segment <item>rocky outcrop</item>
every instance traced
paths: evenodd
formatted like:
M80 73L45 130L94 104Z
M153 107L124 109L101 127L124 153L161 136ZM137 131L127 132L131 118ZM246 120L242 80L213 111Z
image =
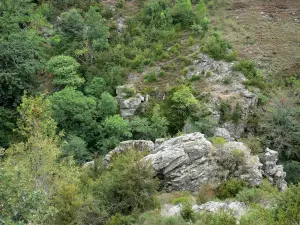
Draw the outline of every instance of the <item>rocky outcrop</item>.
M143 159L148 160L152 163L154 169L161 180L163 187L167 190L187 190L198 191L200 185L209 182L219 183L231 177L239 177L249 182L249 184L253 186L258 185L262 182L262 175L259 169L262 165L261 165L257 156L251 156L250 151L243 143L237 142L229 142L221 146L214 146L200 133L192 133L173 138L166 141Z
M263 171L263 176L267 178L270 182L277 186L280 190L284 190L287 188L287 184L285 180L286 174L283 170L283 166L281 165L277 165L278 157L278 152L275 151L268 148L267 148L264 153L263 153L259 155L260 159L260 160L263 164L262 173Z
M211 212L217 212L222 211L228 213L233 213L236 217L240 217L246 210L246 204L242 202L227 202L229 203L221 202L215 202L211 201L201 205L194 205L193 208L196 212L204 212L202 211Z
M146 151L151 152L154 150L154 144L152 141L140 140L131 140L127 141L121 142L119 146L118 146L107 154L104 159L104 164L108 164L111 160L114 155L117 154L128 151L128 150L135 149L139 151L146 152Z
M120 114L123 118L128 119L129 119L135 115L139 109L143 110L147 104L149 96L144 96L140 94L135 93L135 89L129 86L118 86L116 90L117 95L117 99L120 107Z
M233 63L215 60L204 54L198 52L196 59L193 60L193 65L187 67L188 71L187 78L197 75L203 77L203 87L199 87L203 96L208 96L210 100L208 104L212 114L217 121L219 121L221 116L220 107L221 102L228 102L233 111L237 104L238 104L241 110L241 116L238 127L234 124L228 121L225 127L230 133L233 138L239 139L244 130L246 121L251 111L256 108L258 100L257 94L249 91L243 83L247 80L243 74L232 69Z
M169 139L158 139L155 144L151 141L138 140L136 141L125 141L105 156L105 164L109 163L113 155L132 149L149 152L149 154L142 159L151 163L157 175L161 182L161 187L167 191L182 190L198 191L202 184L213 183L217 186L228 179L235 178L241 179L247 182L251 186L258 186L262 184L263 176L267 177L269 181L276 185L282 190L286 189L285 174L282 166L276 164L278 159L278 153L269 149L259 157L256 155L251 155L249 148L241 142L233 141L229 141L225 143L212 143L204 137L202 133L196 132ZM224 136L231 140L230 136L223 129L219 129L219 136Z
M229 213L227 214L232 213L234 216L239 217L245 213L246 209L246 204L242 202L217 202L211 201L201 205L193 205L192 208L195 212L208 212L213 213L223 211L221 212ZM165 204L161 211L161 215L164 216L173 216L180 215L180 212L182 208L182 204L175 205L171 205Z

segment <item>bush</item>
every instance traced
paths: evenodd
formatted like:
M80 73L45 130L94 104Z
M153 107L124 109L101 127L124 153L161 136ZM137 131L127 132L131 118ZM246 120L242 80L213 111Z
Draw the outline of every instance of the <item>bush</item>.
M115 156L110 164L108 169L98 178L94 185L93 191L94 195L94 199L99 206L104 207L109 215L114 215L117 213L128 215L135 211L144 211L155 207L154 196L158 187L158 180L153 179L154 175L151 164L141 161L143 153L133 150L129 151Z
M276 223L273 210L269 208L265 208L264 206L256 205L253 207L245 214L240 218L240 224L245 225L253 225L257 224L264 225L276 225L274 224L281 225Z
M136 223L136 225L147 225L145 224L154 225L182 225L186 223L180 216L173 216L169 217L161 216L160 213L155 212L157 211L153 211L151 212L147 212L142 214L138 219Z
M245 152L242 150L238 149L235 149L231 150L231 153L236 163L239 165L243 164L245 160Z
M226 142L226 140L222 137L214 137L209 139L213 145L217 146L221 146L225 144Z
M231 49L231 45L226 41L225 41L220 33L215 31L215 33L214 31L210 37L209 35L209 37L204 48L204 52L209 54L212 57L217 60L225 59L227 55L229 49Z
M192 75L189 79L190 82L198 81L201 80L201 76L199 75Z
M238 124L240 120L242 117L242 109L240 105L239 104L238 102L235 106L235 107L232 114L232 120L234 124Z
M82 163L86 161L91 160L91 154L88 152L86 143L85 142L85 141L80 138L76 136L71 136L73 135L69 136L63 144L61 148L62 154L62 156L73 156L75 160L79 163Z
M225 122L230 119L231 115L231 106L228 102L224 101L221 101L219 106L220 116L220 120L221 122Z
M212 183L206 183L208 184L203 184L201 185L198 193L196 197L197 203L199 204L203 204L213 199L215 194L214 187Z
M246 138L241 138L240 141L242 142L250 149L252 154L256 155L262 152L263 152L263 150L260 139L259 137L256 137L251 134Z
M227 181L226 181L219 186L216 190L216 196L221 199L233 198L234 197L245 187L247 186L247 183L244 181L237 179L232 179Z
M286 178L285 179L288 183L292 183L295 184L300 183L300 162L296 161L289 161L284 163L284 170L287 174Z
M180 214L182 218L186 221L190 221L194 222L195 220L195 213L193 209L192 210L192 205L190 203L186 202L184 202L180 211Z
M154 82L158 80L157 77L157 75L155 71L153 71L149 73L144 76L144 80L147 82Z
M136 219L132 216L131 215L127 216L122 215L118 213L116 215L112 216L106 224L107 225L131 225L135 223L136 221Z
M197 220L196 225L233 225L237 224L237 222L235 217L232 213L228 214L227 212L220 212L214 213L208 212L204 212L196 216Z
M292 224L296 225L299 224L300 218L300 184L296 185L291 185L286 191L281 193L277 199L276 217L278 218L279 224Z
M259 187L260 188L244 188L236 195L236 199L239 201L244 202L248 204L261 204L265 205L269 204L271 199L274 197L273 194L264 189Z

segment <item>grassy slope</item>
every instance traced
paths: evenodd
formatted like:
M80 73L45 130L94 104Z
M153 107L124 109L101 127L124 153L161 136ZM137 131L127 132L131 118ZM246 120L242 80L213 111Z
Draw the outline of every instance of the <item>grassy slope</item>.
M240 57L255 60L259 66L265 69L281 76L286 76L290 74L299 72L300 66L300 0L288 0L284 1L280 0L228 0L227 3L217 9L210 10L210 17L212 24L220 29L227 40L233 45L234 49L238 50Z

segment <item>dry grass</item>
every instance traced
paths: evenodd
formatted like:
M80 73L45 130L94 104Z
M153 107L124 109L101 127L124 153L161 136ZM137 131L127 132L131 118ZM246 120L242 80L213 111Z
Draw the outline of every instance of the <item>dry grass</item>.
M279 0L231 0L229 4L223 6L210 12L211 16L212 24L222 31L225 38L232 44L234 48L238 50L240 57L255 60L260 67L269 71L272 71L283 76L299 71L300 67L300 0L289 0L285 1Z

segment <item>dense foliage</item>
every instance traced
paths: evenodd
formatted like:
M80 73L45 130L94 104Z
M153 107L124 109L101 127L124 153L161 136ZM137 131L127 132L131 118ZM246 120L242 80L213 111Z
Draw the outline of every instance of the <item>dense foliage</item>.
M199 215L191 209L190 195L174 200L173 204L184 203L179 216L166 218L159 215L160 202L157 198L158 183L148 162L141 161L143 154L132 149L123 154L113 156L111 164L103 166L102 160L106 153L116 147L120 142L131 139L153 140L173 136L185 132L200 132L212 137L216 126L229 121L238 126L242 117L241 106L237 104L233 106L224 100L219 103L220 124L215 119L208 104L208 96L200 95L195 86L206 86L202 79L210 76L212 71L187 78L187 67L193 68L193 57L202 51L217 60L233 61L238 60L237 53L219 31L211 27L206 5L212 8L219 1L161 0L104 2L93 0L50 0L46 1L18 0L1 0L0 5L0 224L11 225L38 224L109 224L113 225L138 224L236 224L235 216L224 213ZM248 188L244 182L234 179L220 185L216 190L212 184L201 187L196 199L200 204L216 198L224 199L233 198L251 204L250 213L242 217L239 224L252 224L258 218L262 224L299 224L299 198L300 164L299 81L296 76L278 84L279 90L272 87L274 81L266 82L265 75L252 61L241 60L233 63L233 69L243 73L247 79L244 84L249 88L262 90L258 97L259 108L250 118L247 125L248 136L242 139L257 154L264 147L270 147L278 152L288 174L287 181L294 184L283 194L271 187ZM128 80L140 86L138 91L151 97L146 109L137 112L135 116L129 119L121 118L116 88ZM124 88L125 98L136 97L137 93L134 88ZM214 137L213 144L221 144L226 140ZM271 208L261 209L264 202L272 204ZM231 84L233 80L223 80L223 84Z

